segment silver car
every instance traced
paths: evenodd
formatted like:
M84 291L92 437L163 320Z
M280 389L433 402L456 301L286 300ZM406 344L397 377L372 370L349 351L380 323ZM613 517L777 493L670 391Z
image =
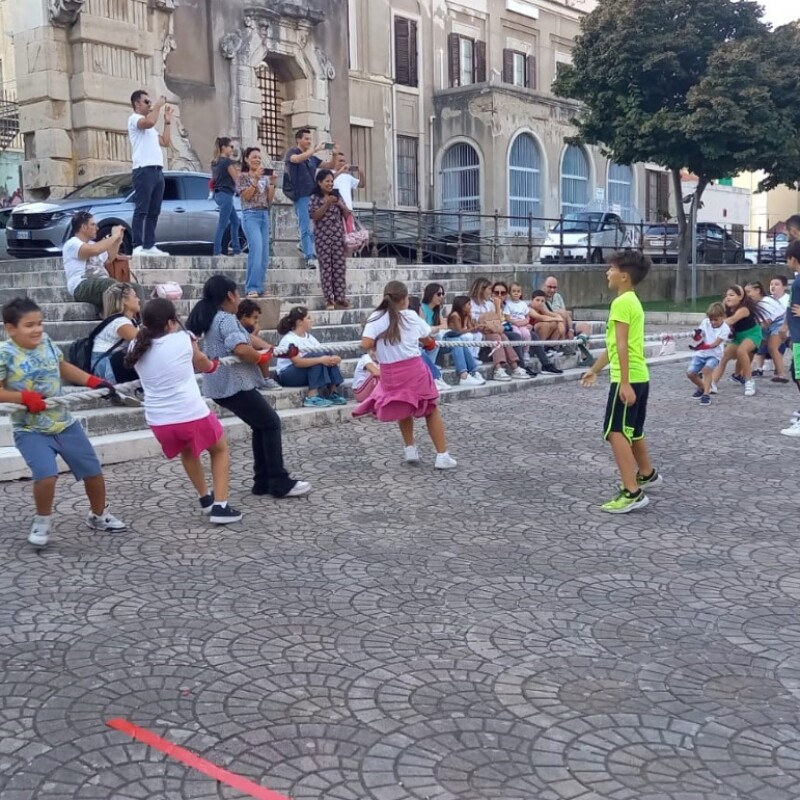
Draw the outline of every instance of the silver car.
M15 207L8 220L6 231L8 255L19 258L58 256L69 234L73 215L79 211L90 211L99 225L98 238L104 238L115 225L122 225L126 230L121 252L129 255L132 251L131 225L134 209L134 192L130 173L118 173L99 178L83 186L61 200L23 203ZM216 203L209 196L209 173L165 171L165 193L156 230L156 247L173 254L211 254L219 213ZM228 253L230 234L226 230L222 253ZM246 243L243 230L240 234L243 250ZM238 211L239 202L237 197L235 203Z

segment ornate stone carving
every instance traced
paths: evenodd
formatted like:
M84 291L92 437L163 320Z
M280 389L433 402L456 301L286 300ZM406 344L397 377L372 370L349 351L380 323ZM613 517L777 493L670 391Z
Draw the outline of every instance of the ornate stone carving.
M313 8L308 2L303 3L296 0L286 0L277 4L277 11L279 16L289 19L300 20L305 20L314 25L318 24L324 20L326 16L324 12L317 8Z
M335 68L334 67L327 55L321 48L315 46L315 53L321 69L321 73L324 78L328 80L334 80L336 76Z
M234 31L223 36L220 40L219 45L221 53L226 60L234 60L243 52L246 47L246 34L241 31Z
M171 142L171 148L175 151L176 155L170 158L170 167L177 170L196 171L202 171L202 165L199 157L193 147L190 141L188 132L181 123L179 116L174 123L178 136L173 138Z
M76 21L84 4L85 0L49 0L49 14L51 23L55 26L60 27L71 27Z

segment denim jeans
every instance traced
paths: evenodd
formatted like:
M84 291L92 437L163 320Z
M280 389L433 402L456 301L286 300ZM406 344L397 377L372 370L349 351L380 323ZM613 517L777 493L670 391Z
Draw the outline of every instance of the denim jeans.
M316 365L311 367L298 367L292 364L277 374L277 381L284 387L308 387L312 390L317 390L329 387L339 387L344 382L339 366Z
M98 354L92 353L92 374L98 377L109 381L113 383L117 382L111 362L110 356L104 356L96 362L94 360Z
M309 211L310 197L297 198L294 202L294 208L298 224L300 236L300 242L305 259L313 259L315 256L314 235Z
M165 183L162 167L148 166L134 169L132 175L135 194L134 201L135 205L132 220L132 247L142 246L146 249L152 248L156 241L156 227L163 199Z
M442 374L441 371L436 364L434 359L432 356L433 351L429 352L420 347L420 352L425 363L435 380L441 379ZM438 353L438 347L436 351Z
M270 255L270 216L268 211L264 209L245 209L243 213L242 223L249 246L245 287L245 293L255 292L260 294L263 292Z
M230 227L231 245L235 256L241 253L240 240L240 223L238 214L234 206L234 194L226 192L218 191L213 195L219 210L219 218L214 240L213 255L222 255L222 244L226 228Z
M456 371L460 374L466 372L471 374L477 370L477 364L469 348L463 347L448 348L452 355Z

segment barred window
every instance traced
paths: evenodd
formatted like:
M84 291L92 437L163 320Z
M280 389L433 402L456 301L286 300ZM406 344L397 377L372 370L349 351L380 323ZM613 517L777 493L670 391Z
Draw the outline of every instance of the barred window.
M589 163L584 151L576 145L571 145L566 148L563 158L561 173L561 213L565 215L583 210L589 201Z
M286 147L286 123L281 111L281 106L283 99L282 87L275 73L268 62L264 62L256 69L258 86L261 96L261 117L258 124L258 138L267 157L275 161L282 160Z
M539 146L534 137L528 133L522 133L514 140L509 157L509 213L512 218L510 225L514 228L528 228L528 214L534 217L541 217L542 210L541 191L541 154Z
M418 206L418 141L417 137L397 135L397 203L401 206Z

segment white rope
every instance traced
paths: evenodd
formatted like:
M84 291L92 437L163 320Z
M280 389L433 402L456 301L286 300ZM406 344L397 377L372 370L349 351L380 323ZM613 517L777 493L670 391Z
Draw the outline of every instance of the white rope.
M503 347L511 346L515 348L543 346L547 348L593 342L605 341L605 336L589 336L581 335L571 340L494 341L489 340L436 339L436 346L446 348L458 347L481 348L490 348L491 352ZM69 390L68 386L66 393L58 396L47 398L45 404L47 409L70 405L77 402L108 397L112 393L106 388L79 390ZM360 341L322 344L302 349L303 355L364 352ZM668 343L678 339L693 338L694 332L680 332L676 333L649 334L644 337L645 341ZM131 394L142 386L139 380L114 385L114 391L124 399L133 399ZM25 405L13 403L0 403L0 413L12 413L27 410ZM218 359L220 366L227 366L243 363L248 363L236 356L229 356ZM295 347L290 348L273 348L272 355L278 357L297 352Z

